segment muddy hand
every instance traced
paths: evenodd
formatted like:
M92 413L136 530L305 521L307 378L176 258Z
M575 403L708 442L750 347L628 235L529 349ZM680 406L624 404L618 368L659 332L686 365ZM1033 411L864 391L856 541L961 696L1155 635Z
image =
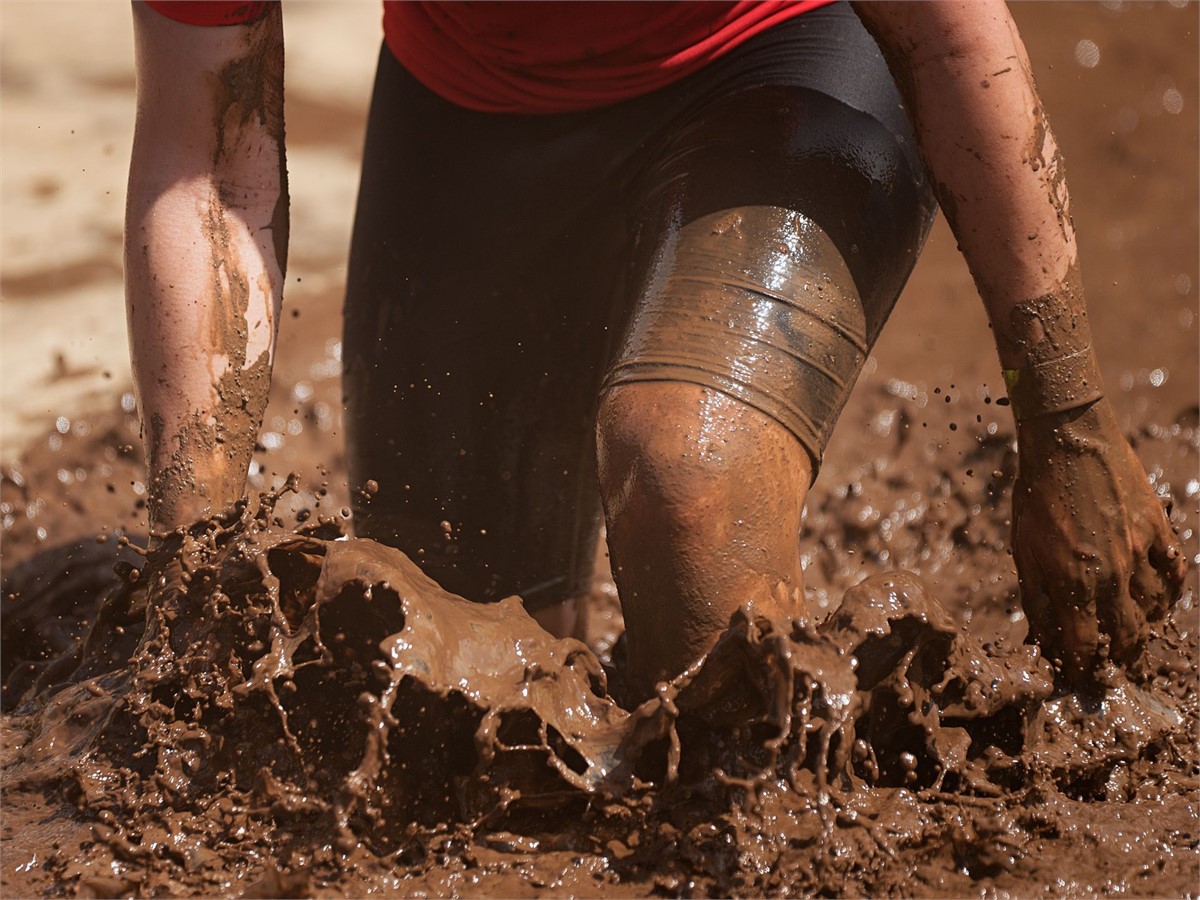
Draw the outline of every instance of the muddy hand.
M1180 545L1137 457L1120 431L1106 399L1085 408L1051 416L1033 417L1019 424L1020 471L1013 496L1013 544L1023 605L1030 624L1030 638L1037 641L1050 658L1059 660L1067 677L1076 684L1087 679L1106 657L1123 664L1136 659L1148 635L1148 621L1161 618L1180 593L1187 564Z

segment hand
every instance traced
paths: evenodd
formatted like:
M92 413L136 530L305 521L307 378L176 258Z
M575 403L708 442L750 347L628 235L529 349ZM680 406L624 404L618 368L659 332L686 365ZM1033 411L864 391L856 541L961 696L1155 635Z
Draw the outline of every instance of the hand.
M1123 664L1135 660L1148 635L1148 621L1161 618L1179 596L1188 563L1137 457L1123 436L1106 399L1085 408L1049 416L1034 417L1018 423L1020 469L1013 495L1013 545L1023 606L1029 622L1030 635L1050 658L1058 660L1072 683L1084 681L1106 657Z

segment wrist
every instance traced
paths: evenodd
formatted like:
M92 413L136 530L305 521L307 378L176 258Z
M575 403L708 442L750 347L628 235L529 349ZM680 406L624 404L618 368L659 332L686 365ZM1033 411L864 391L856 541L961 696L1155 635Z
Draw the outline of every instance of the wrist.
M1061 456L1093 455L1113 446L1120 433L1115 416L1107 399L1101 398L1089 404L1061 412L1037 416L1017 421L1016 426L1018 449L1022 466L1037 468L1043 465L1055 466L1061 464Z
M1070 353L1039 361L1026 360L1020 367L1003 369L1003 374L1014 417L1019 426L1047 418L1054 419L1072 411L1087 408L1103 398L1103 386L1098 364L1090 345Z
M152 534L166 534L210 518L231 508L244 496L246 464L236 465L241 460L232 460L223 453L221 443L212 447L180 439L175 453L151 462L149 476L149 523Z

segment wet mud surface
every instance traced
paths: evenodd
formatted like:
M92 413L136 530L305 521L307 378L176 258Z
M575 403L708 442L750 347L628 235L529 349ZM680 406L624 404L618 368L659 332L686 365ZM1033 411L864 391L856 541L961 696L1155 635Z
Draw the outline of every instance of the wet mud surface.
M281 356L249 483L255 494L288 482L287 489L145 557L146 483L131 395L57 422L17 461L0 466L0 538L3 542L0 892L5 896L642 896L647 895L1196 896L1200 882L1200 782L1197 595L1200 426L1196 380L1196 55L1194 30L1177 60L1175 38L1197 23L1197 9L1079 7L1017 5L1035 64L1044 99L1067 158L1096 348L1114 406L1192 561L1183 594L1128 674L1111 669L1092 693L1070 693L1025 637L1009 541L1011 493L1017 464L1012 423L981 315L944 228L936 233L834 436L809 504L801 543L814 626L736 617L709 657L636 709L622 703L620 615L611 578L597 572L583 641L553 640L512 600L480 607L441 591L398 551L347 536L349 496L341 453L337 291L286 300ZM1085 38L1101 64L1076 64Z
M806 525L810 580L824 619L815 627L737 616L709 657L636 709L622 706L611 582L598 578L589 641L554 640L513 600L481 606L443 592L398 550L346 537L342 501L313 475L222 521L207 522L148 557L116 535L38 542L37 530L112 521L139 473L130 415L116 410L62 436L57 448L4 471L4 885L11 894L292 896L313 894L622 895L1097 893L1190 896L1197 882L1197 640L1194 569L1183 597L1128 676L1113 669L1093 694L1069 693L1024 635L1005 532L1016 458L994 402L920 403L892 384L861 407L880 455L811 502ZM1185 408L1175 421L1148 424L1132 436L1195 560L1196 412ZM909 568L939 584L940 599Z

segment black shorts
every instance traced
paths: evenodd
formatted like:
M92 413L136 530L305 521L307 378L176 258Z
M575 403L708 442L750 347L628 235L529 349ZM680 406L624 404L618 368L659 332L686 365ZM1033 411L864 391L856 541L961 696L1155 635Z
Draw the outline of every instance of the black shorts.
M345 304L344 362L348 466L352 487L375 479L379 492L355 502L356 532L402 548L448 589L480 601L519 593L533 607L579 592L590 575L600 517L594 458L593 418L602 385L641 380L683 380L719 389L767 412L795 433L816 462L862 363L914 264L936 208L899 97L877 47L846 4L834 4L786 21L675 85L599 110L549 115L484 114L455 106L424 88L383 49L370 112Z

